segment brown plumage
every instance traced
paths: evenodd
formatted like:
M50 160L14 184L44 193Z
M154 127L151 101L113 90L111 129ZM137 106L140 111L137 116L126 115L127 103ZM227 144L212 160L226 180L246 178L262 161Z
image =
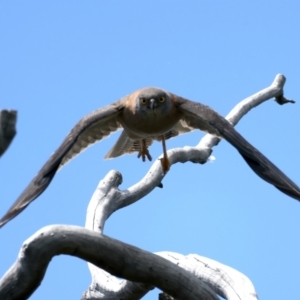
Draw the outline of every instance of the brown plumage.
M139 158L152 160L148 148L154 140L161 141L163 145L164 156L161 161L164 174L168 171L170 166L166 151L165 140L193 130L198 129L223 138L236 148L255 173L263 179L294 199L300 200L300 188L293 182L261 153L244 139L233 127L229 122L212 109L200 103L190 101L158 88L145 88L128 95L112 104L99 109L87 115L78 122L67 136L60 146L49 159L35 177L0 221L0 228L17 215L46 189L58 169L89 146L109 135L120 128L124 129L115 145L104 158L113 158L127 153L138 152Z

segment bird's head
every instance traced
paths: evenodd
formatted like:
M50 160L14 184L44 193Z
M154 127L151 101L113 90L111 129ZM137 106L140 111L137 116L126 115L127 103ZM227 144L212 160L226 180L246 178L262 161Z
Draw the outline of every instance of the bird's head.
M146 88L142 90L141 90L136 99L136 108L140 111L148 112L152 112L157 115L158 114L163 114L168 113L171 109L172 108L171 101L169 94L165 91L161 89L157 88L149 87L151 88Z

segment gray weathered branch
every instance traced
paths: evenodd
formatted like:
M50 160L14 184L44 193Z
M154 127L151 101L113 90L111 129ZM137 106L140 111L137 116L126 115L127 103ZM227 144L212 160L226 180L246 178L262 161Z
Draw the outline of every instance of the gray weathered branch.
M37 232L24 243L16 261L3 277L0 282L0 299L25 299L29 297L39 285L43 278L49 263L55 255L65 254L78 257L106 270L113 275L131 280L153 285L173 296L180 299L218 299L210 289L195 277L190 277L188 272L165 259L149 252L80 227L68 225L51 225L43 228Z
M178 253L164 252L160 252L155 254L162 257L172 262L177 266L182 268L189 272L190 280L195 277L201 282L206 285L217 294L227 299L235 300L242 299L257 299L256 293L252 284L248 278L239 272L229 267L207 258L196 255L192 255L184 256ZM82 299L86 300L97 299L139 299L150 290L154 287L125 280L119 280L105 271L101 270L92 264L89 264L89 268L92 275L92 283L89 288L84 294ZM118 187L122 182L122 177L120 173L116 171L110 171L99 184L91 199L88 207L86 223L86 228L96 232L102 233L105 221L111 213L110 208L115 209L115 205L120 193ZM157 275L165 277L166 275L157 273ZM146 259L151 260L150 256ZM206 299L204 295L201 296Z
M0 110L0 157L1 157L8 147L13 139L16 133L16 124L17 112L14 110Z

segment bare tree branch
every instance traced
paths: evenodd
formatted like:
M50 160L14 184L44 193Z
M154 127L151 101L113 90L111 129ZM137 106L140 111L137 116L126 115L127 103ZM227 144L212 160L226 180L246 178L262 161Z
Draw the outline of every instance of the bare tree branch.
M227 299L253 299L258 299L254 287L248 278L239 272L227 266L207 258L196 255L192 255L184 256L178 253L164 252L155 253L174 263L175 265L188 271L191 278L196 277L211 288L215 293ZM119 280L106 272L101 270L91 263L89 267L92 277L92 283L87 292L85 292L82 299L138 299L154 287L123 280ZM122 177L120 173L116 171L110 171L99 184L91 199L88 207L86 223L86 228L96 232L102 233L105 221L110 216L110 208L113 207L119 194L118 186L122 183ZM152 260L152 257L147 258Z
M226 299L235 300L257 300L258 298L254 287L251 281L245 275L230 267L205 257L196 254L192 254L185 256L177 253L169 252L159 252L158 255L171 261L175 264L190 272L191 275L195 276L208 285L220 296Z
M26 241L23 244L22 248L16 261L13 265L5 274L0 282L0 299L25 299L29 297L39 285L43 278L49 263L55 255L65 254L78 257L87 261L103 269L116 276L153 285L158 287L162 290L176 298L183 299L212 299L216 300L218 299L212 291L196 277L191 277L188 272L165 259L146 251L80 227L68 225L55 225L42 228Z
M0 157L1 157L8 147L13 139L16 133L16 125L17 111L13 110L0 110Z

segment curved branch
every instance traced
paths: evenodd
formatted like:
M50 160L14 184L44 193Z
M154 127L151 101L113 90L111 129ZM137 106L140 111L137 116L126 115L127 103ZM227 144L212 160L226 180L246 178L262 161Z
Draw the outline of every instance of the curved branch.
M166 252L160 252L156 254L174 263L174 266L184 269L189 272L191 278L196 277L204 284L209 286L215 293L227 299L235 300L242 299L258 299L254 287L248 278L239 272L229 267L207 258L196 255L192 255L184 256L178 253ZM154 287L148 285L144 285L126 280L119 280L106 272L101 270L92 264L88 264L92 277L92 283L87 292L86 291L81 299L139 299ZM86 228L96 232L102 233L105 221L109 216L111 210L119 194L118 186L122 183L122 178L120 173L116 171L110 171L99 184L90 201L88 208L86 222ZM147 258L152 260L152 257Z
M195 276L208 285L215 291L215 293L226 299L235 300L257 300L258 298L254 287L251 281L245 275L230 267L213 260L196 254L191 254L186 256L172 252L159 252L158 255L167 259L177 265L190 272L194 276Z
M49 263L55 255L66 254L86 260L98 267L103 269L116 276L139 282L151 284L158 287L162 290L176 298L183 299L206 299L218 300L213 291L195 277L191 276L186 270L179 268L171 262L154 254L83 228L75 226L55 225L42 228L26 241L24 243L17 259L13 266L9 269L0 281L0 299L25 299L29 297L39 285L43 278Z

